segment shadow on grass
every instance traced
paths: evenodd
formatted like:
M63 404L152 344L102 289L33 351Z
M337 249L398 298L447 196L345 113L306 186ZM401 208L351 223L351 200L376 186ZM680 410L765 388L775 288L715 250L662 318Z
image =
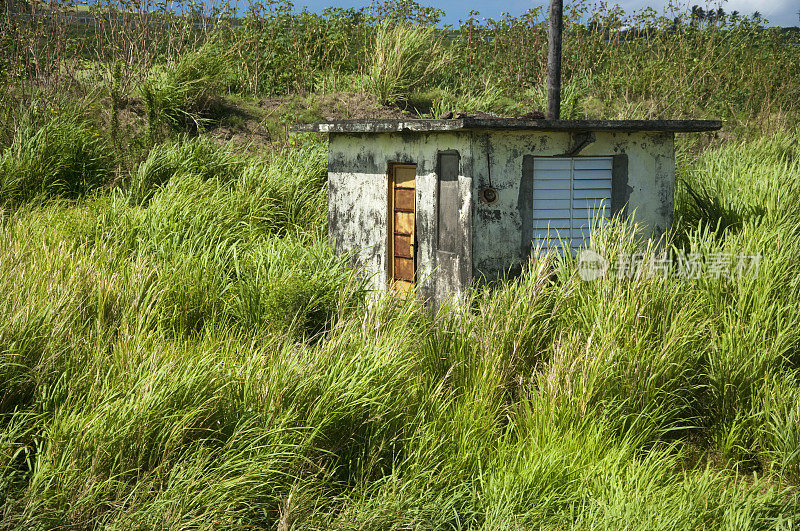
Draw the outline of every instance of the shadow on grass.
M747 221L757 221L763 217L766 212L762 206L748 206L743 208L735 209L724 202L721 195L700 185L693 187L683 179L682 181L690 199L678 213L679 218L678 229L675 243L678 248L686 248L688 244L687 233L700 226L709 227L712 233L718 238L722 238L727 234L732 234L741 230Z

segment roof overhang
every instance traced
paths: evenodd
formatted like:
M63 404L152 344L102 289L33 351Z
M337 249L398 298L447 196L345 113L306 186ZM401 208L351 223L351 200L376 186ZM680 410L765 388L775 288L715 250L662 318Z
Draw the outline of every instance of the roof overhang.
M715 120L553 120L539 119L462 117L454 119L390 119L346 120L312 123L298 123L290 125L290 131L297 132L342 133L361 134L403 132L424 132L478 130L534 131L559 132L675 132L675 133L716 131L722 127L723 122Z

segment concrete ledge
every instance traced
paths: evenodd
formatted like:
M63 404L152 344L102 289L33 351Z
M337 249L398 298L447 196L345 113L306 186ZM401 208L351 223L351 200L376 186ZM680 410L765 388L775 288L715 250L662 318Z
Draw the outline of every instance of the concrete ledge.
M393 119L347 120L303 124L299 123L291 124L289 130L295 132L343 133L381 133L410 131L423 132L469 130L525 130L559 132L584 132L591 131L614 132L696 132L715 131L721 129L723 122L715 120L561 120L465 117L454 119Z

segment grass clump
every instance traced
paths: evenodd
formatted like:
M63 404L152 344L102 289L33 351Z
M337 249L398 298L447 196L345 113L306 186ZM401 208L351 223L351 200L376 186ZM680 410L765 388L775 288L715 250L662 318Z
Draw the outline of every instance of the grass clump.
M413 91L423 87L431 81L432 76L446 64L446 57L439 37L433 28L398 25L384 23L379 26L375 35L374 49L368 69L368 87L382 102L389 103L407 99Z
M133 204L143 204L149 201L158 188L164 185L173 177L183 175L196 175L204 180L212 177L230 182L240 170L241 165L235 156L204 138L190 138L182 135L177 140L155 146L149 153L146 159L137 167L128 187L128 199Z
M164 125L174 131L183 131L198 132L213 119L225 85L226 60L224 54L219 53L212 46L208 45L182 56L173 64L154 67L141 87L141 92L146 107L150 139L153 144L159 126Z
M433 118L440 118L448 112L454 114L459 112L468 114L483 113L495 113L501 116L519 115L529 111L529 107L523 102L516 101L508 97L500 87L488 87L486 90L472 94L454 94L446 91L440 90L427 94L423 93L415 95L411 100L412 106L415 102L414 99L418 98L423 101L427 99L430 103L428 107L428 115Z
M14 207L33 200L54 197L76 198L109 182L114 162L113 153L104 138L92 125L78 118L58 116L39 123L30 120L22 124L15 133L12 144L0 156L0 206Z
M161 300L157 320L167 330L179 335L196 333L215 322L242 329L283 330L309 337L325 330L342 306L356 305L364 288L349 275L343 259L335 258L320 236L326 224L324 177L327 165L325 146L315 141L274 154L269 161L256 157L236 157L202 139L187 139L155 147L137 172L125 201L115 198L109 207L105 237L122 245L132 254L143 252L165 267L169 266L170 274L153 277ZM130 210L129 205L141 206Z

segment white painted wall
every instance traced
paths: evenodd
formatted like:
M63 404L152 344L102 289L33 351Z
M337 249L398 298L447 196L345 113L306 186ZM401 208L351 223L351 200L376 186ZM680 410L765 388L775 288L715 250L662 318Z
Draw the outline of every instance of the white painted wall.
M522 131L504 132L487 131L474 133L472 150L474 159L473 180L473 195L477 198L482 188L489 185L487 153L491 162L491 183L498 191L499 199L494 205L488 205L479 200L475 201L473 229L473 252L474 274L492 278L510 268L518 267L525 258L519 253L519 236L521 229L521 221L517 208L517 202L522 173L523 156L530 155L547 157L563 155L573 146L571 133L557 133ZM597 132L595 141L582 150L577 156L609 156L623 154L628 156L628 185L630 189L628 213L635 213L634 220L643 225L645 231L655 236L662 234L672 223L675 170L673 133L613 133Z
M329 170L329 212L330 236L338 253L353 253L369 276L374 290L384 290L387 282L388 165L392 162L417 163L416 222L418 283L422 296L440 301L463 290L473 276L495 277L504 271L520 266L527 257L520 254L521 221L517 204L524 156L560 156L573 146L572 134L523 131L496 131L492 130L363 134L338 133L330 135ZM674 159L674 135L670 133L598 133L595 141L580 152L578 156L607 156L625 154L628 160L629 213L652 234L658 236L672 223L675 166ZM462 255L444 254L436 250L436 168L438 151L455 150L460 153L459 189L462 195L461 223L466 244ZM499 193L498 201L490 206L478 200L480 190L489 184L487 153L491 162L491 184Z
M388 179L387 172L390 162L417 163L416 209L417 277L420 291L426 298L464 284L454 281L460 277L468 279L471 275L471 249L466 249L462 257L440 257L436 250L436 166L438 151L457 150L460 155L459 189L463 198L461 214L462 227L468 232L471 228L472 213L471 150L470 134L463 132L434 132L430 133L336 134L330 135L329 158L329 232L337 252L355 253L365 272L370 276L372 287L377 290L385 289L388 276L387 246L388 238ZM437 269L446 270L446 274L433 274Z

